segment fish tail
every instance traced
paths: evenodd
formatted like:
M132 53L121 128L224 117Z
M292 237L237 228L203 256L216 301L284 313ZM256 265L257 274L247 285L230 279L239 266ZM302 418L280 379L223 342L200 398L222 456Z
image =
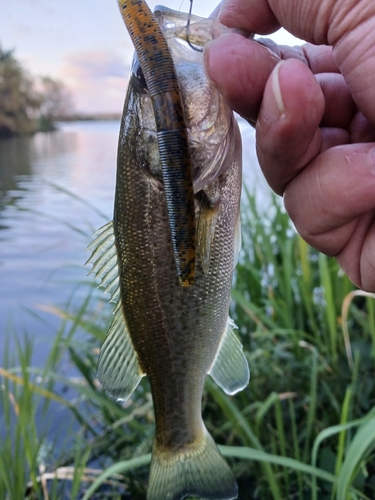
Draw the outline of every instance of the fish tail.
M181 500L187 496L194 495L204 499L217 500L231 500L237 498L237 486L236 481L228 465L220 453L215 443L209 433L205 431L204 439L197 444L190 445L186 448L174 451L159 450L155 442L153 449L147 496L147 500Z

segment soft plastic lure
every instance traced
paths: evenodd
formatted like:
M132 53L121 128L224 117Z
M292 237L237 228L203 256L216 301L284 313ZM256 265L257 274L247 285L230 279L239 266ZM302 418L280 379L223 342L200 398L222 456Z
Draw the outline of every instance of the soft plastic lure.
M195 211L191 159L189 150L186 125L175 66L167 43L157 20L147 5L144 0L119 0L120 9L135 48L153 105L157 129L159 150L170 227L177 270L182 286L191 286L194 282L196 251Z

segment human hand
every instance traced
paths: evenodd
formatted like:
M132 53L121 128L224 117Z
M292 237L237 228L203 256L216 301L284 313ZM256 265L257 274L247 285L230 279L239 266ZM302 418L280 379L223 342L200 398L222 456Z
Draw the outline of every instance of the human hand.
M278 0L225 0L218 17L223 24L257 34L269 34L282 26L296 36L310 42L302 47L277 46L271 42L260 44L237 34L227 34L210 43L205 53L206 72L224 95L231 107L256 127L257 151L260 165L268 182L275 192L283 196L286 209L303 238L317 249L336 258L351 280L359 287L369 291L375 290L375 0L290 0L286 2Z

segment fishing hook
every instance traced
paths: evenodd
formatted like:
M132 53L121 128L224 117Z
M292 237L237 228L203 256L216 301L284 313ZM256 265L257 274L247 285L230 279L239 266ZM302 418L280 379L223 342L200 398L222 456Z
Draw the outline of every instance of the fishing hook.
M189 30L191 19L193 3L193 0L190 0L189 17L188 16L187 27L187 42L190 47L194 50L199 52L203 52L203 48L199 48L195 46L190 42L189 37Z

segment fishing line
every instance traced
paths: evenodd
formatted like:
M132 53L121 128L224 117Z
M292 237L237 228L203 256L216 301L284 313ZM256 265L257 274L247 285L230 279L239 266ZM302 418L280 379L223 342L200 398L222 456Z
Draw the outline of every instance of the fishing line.
M193 0L190 0L190 5L187 24L187 42L190 47L194 50L199 52L203 52L203 48L199 48L192 44L189 39L189 29L191 21L192 11L193 4Z

